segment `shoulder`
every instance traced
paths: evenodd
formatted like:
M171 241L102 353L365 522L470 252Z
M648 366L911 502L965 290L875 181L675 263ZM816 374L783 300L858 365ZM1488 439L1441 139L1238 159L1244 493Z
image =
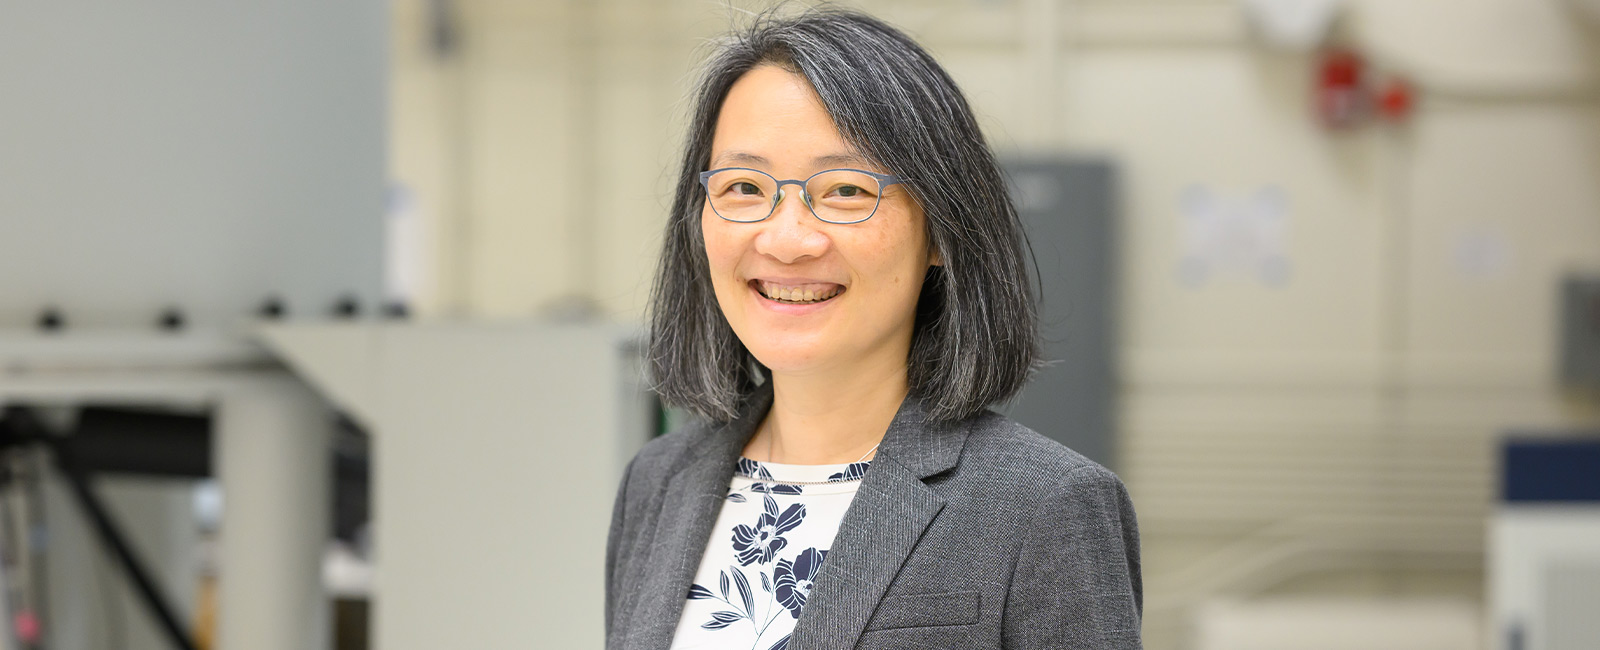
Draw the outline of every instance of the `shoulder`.
M988 509L1004 514L983 519L988 526L1004 526L998 534L1007 537L1010 578L1004 602L1004 635L1028 646L1077 647L1086 643L1105 648L1138 648L1143 593L1138 528L1131 501L1121 480L1110 470L1062 444L993 412L975 417L957 472L969 465L982 470L971 480L962 481L966 495L994 501Z
M1121 485L1120 479L1110 470L1061 443L991 410L987 410L967 421L968 435L958 466L964 473L1030 477L1031 487L1061 487L1083 484L1104 486L1110 484Z
M1064 445L1002 415L987 410L966 422L968 435L956 467L937 487L949 499L989 509L1012 512L1035 524L1042 520L1118 528L1133 527L1133 506L1123 481L1111 470Z
M1058 442L998 414L988 411L974 418L956 473L964 475L956 488L970 501L987 502L990 510L1009 514L1024 559L1018 561L1031 568L1017 575L1045 575L1057 570L1081 570L1085 567L1117 567L1120 578L1102 587L1102 593L1139 592L1139 533L1133 505L1123 481L1109 469Z

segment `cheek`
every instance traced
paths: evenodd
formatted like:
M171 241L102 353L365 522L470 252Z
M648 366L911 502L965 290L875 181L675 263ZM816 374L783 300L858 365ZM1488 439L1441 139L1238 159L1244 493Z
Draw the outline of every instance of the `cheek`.
M918 224L907 224L877 233L872 241L863 242L869 249L886 253L877 260L877 274L887 280L885 289L899 296L910 294L913 301L920 290L920 286L928 265L924 234Z
M731 232L720 218L713 216L709 219L702 216L701 228L702 238L713 288L720 302L730 298L735 288L733 278L747 244L738 232Z
M708 219L703 214L700 227L706 255L714 279L718 279L737 257L728 235L723 229L717 228L715 223Z

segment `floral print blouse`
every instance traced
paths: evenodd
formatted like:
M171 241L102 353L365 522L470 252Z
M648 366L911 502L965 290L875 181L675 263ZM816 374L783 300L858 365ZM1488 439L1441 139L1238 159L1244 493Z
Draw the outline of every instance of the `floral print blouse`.
M795 465L758 462L741 457L677 625L672 650L784 650L816 576L870 462L828 465Z

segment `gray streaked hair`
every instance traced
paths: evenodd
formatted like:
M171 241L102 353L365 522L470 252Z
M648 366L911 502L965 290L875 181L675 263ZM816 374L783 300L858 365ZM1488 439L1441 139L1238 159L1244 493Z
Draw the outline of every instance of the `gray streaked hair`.
M935 60L906 34L859 11L809 9L790 17L767 11L720 43L706 63L694 95L686 146L650 300L648 352L650 377L664 402L716 421L729 421L767 372L736 336L720 310L712 286L699 220L706 195L696 176L708 166L713 136L722 102L735 80L759 65L775 65L805 77L844 138L863 155L904 180L925 214L929 242L943 263L929 269L918 303L906 374L910 392L926 402L930 415L941 420L961 420L1018 393L1039 361L1036 300L1029 288L1026 239L999 166L959 88Z

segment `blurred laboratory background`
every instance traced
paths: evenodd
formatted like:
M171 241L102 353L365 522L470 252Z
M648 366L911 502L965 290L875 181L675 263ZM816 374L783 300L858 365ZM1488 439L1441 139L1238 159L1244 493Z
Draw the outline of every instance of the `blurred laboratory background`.
M640 372L640 326L677 167L696 65L722 35L772 3L722 0L382 0L201 3L141 2L0 3L0 650L601 648L604 539L621 468L640 446L686 417L658 403ZM1035 251L1050 366L1004 412L1112 467L1129 485L1143 535L1144 646L1152 650L1593 650L1600 647L1600 0L877 0L851 3L904 28L927 47L965 90L1007 171Z

